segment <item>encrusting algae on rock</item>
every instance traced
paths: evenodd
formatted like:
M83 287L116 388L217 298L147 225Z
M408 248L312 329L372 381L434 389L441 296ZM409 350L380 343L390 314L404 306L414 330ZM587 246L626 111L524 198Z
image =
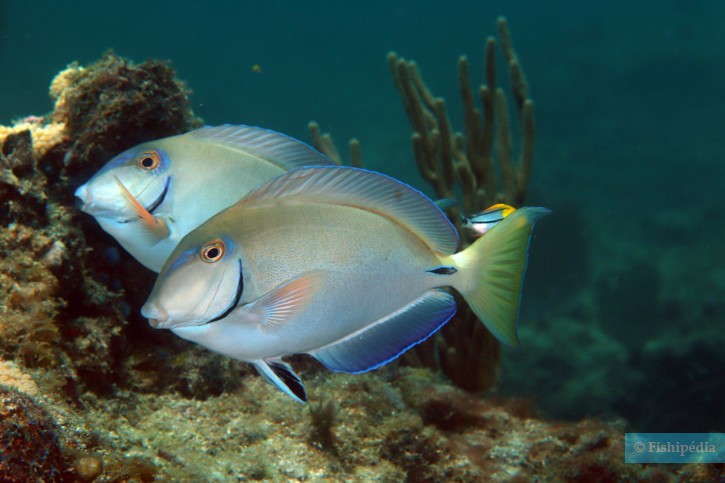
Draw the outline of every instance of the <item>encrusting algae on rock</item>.
M0 253L0 422L4 447L0 449L0 479L63 481L280 481L340 480L415 481L576 480L711 481L723 468L714 466L661 467L624 464L622 426L593 421L566 423L542 421L518 401L496 401L473 396L454 388L427 369L388 367L369 374L353 376L323 373L315 363L301 356L294 361L304 377L313 380L315 409L296 404L252 374L248 367L152 330L137 313L153 282L153 274L142 269L73 206L73 191L85 178L118 152L140 142L188 130L199 124L188 107L187 89L174 78L167 64L152 62L135 65L108 53L100 63L86 67L72 66L53 84L57 110L42 118L27 118L10 127L0 127Z
M59 481L64 467L58 436L56 424L45 410L34 402L32 398L14 389L0 385L0 479L5 482L48 481Z
M52 94L56 99L56 110L44 117L27 117L8 127L0 126L0 209L2 269L0 278L0 356L26 369L46 394L55 393L59 403L70 404L80 410L89 404L89 394L114 394L114 383L124 387L131 359L126 352L129 308L124 296L124 283L151 283L151 276L108 262L125 256L114 252L110 241L95 243L91 249L82 228L87 223L73 207L73 174L105 162L105 155L146 138L185 130L198 124L188 108L187 92L165 63L150 62L137 66L108 53L101 62L83 69L73 65L54 81ZM126 88L105 91L108 78L122 74L127 79ZM164 113L158 119L148 115L141 121L133 115L140 105ZM19 380L5 376L2 383ZM151 133L145 123L154 123ZM77 130L88 123L84 133Z

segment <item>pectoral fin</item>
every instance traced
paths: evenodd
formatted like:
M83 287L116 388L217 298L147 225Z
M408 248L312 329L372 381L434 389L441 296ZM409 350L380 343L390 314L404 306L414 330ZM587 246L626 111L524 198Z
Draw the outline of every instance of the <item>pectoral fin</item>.
M281 358L275 358L255 362L254 365L261 376L269 383L276 386L285 393L297 401L303 403L307 402L308 398L304 385L300 378L294 371L290 365L282 361Z
M272 330L287 322L306 309L311 298L321 287L325 272L320 271L305 274L277 287L264 296L247 306L248 311L255 314L257 319L265 330Z
M148 236L148 240L151 244L155 244L168 236L170 232L165 220L150 213L128 190L115 175L114 177L122 193L127 200L138 217L139 221L144 229L144 233Z

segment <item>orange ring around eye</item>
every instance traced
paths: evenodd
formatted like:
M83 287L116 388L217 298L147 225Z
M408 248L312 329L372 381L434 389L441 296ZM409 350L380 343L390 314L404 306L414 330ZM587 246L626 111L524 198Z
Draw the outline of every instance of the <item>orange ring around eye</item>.
M147 151L143 152L137 156L137 166L141 169L149 171L155 170L159 166L161 159L159 153L155 151Z
M223 241L219 239L215 239L208 242L201 247L200 253L200 257L202 261L209 263L213 263L218 261L222 259L224 255L225 251L225 245Z

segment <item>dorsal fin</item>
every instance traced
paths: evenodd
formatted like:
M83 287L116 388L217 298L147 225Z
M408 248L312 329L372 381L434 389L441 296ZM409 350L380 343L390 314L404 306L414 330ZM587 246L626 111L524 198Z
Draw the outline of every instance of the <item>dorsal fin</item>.
M315 166L334 165L327 157L307 144L277 132L263 128L241 125L227 125L213 127L207 126L188 133L188 135L213 142L233 150L241 152L257 157L287 170L305 166Z
M239 202L239 205L249 205L261 203L265 201L312 202L349 206L375 213L391 220L415 234L431 249L445 255L454 253L458 247L459 239L454 227L439 208L427 197L413 188L386 175L358 168L335 166L302 168L280 175L249 194Z

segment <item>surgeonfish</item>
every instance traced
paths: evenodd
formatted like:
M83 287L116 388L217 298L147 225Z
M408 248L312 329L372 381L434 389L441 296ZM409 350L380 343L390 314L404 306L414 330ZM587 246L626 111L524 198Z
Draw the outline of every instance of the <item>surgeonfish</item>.
M505 218L515 211L515 208L505 204L495 204L482 212L468 217L464 216L462 220L462 227L471 232L471 235L475 237L481 236L495 226Z
M75 192L81 202L82 210L94 216L103 229L116 239L128 252L149 269L158 272L178 242L190 231L216 213L229 206L260 185L292 168L315 165L332 165L329 159L306 144L276 132L256 127L225 125L216 127L206 127L183 134L141 144L116 156Z
M308 400L304 384L282 357L305 352L333 371L360 373L380 367L432 335L454 315L458 307L449 286L460 292L484 325L504 344L518 345L516 330L521 286L533 224L549 210L536 207L519 208L464 250L457 253L459 236L442 211L422 193L385 175L350 167L299 168L271 180L184 237L165 264L142 311L153 327L173 330L178 335L223 355L252 363L263 377L299 402Z

